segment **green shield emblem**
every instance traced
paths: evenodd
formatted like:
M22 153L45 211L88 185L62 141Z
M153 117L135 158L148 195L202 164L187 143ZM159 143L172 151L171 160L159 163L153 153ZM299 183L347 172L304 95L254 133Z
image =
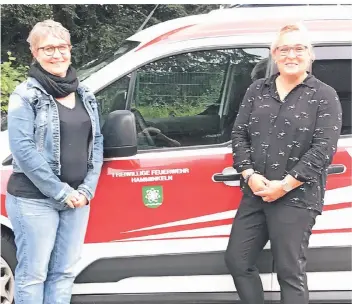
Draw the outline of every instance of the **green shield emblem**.
M163 200L163 190L162 186L144 186L142 189L142 193L143 201L144 205L149 208L156 208L160 206L162 204Z

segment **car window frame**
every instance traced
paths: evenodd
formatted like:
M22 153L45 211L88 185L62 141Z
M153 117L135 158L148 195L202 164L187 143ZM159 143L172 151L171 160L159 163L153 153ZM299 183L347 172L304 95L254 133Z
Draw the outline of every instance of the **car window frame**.
M315 43L311 46L313 46L313 51L318 47L337 47L341 46L350 47L352 50L352 43L340 42L333 43L329 42L326 42L322 43ZM351 138L352 137L352 133L350 134L340 134L339 139Z

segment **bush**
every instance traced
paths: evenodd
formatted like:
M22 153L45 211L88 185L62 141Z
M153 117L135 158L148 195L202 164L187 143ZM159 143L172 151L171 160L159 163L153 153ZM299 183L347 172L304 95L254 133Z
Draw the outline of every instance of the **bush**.
M27 77L27 72L30 67L22 65L14 66L16 58L11 56L11 52L8 52L8 61L1 63L1 114L7 113L8 102L11 94L14 90L17 85L24 81Z

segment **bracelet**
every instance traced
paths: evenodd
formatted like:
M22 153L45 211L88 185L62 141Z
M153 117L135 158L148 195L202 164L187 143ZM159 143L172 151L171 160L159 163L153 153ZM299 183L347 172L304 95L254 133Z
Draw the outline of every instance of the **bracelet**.
M256 173L257 172L251 172L251 173L247 175L244 179L244 181L247 185L248 184L250 177Z

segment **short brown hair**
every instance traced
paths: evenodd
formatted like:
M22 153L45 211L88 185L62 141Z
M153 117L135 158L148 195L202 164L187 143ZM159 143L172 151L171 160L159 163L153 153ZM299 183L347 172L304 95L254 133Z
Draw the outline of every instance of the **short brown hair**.
M46 21L39 22L34 26L29 35L27 41L29 43L31 51L35 50L36 49L41 38L46 36L48 35L52 35L58 38L62 39L66 41L70 44L70 34L68 30L64 27L63 27L61 23L53 21L54 20L44 20Z

